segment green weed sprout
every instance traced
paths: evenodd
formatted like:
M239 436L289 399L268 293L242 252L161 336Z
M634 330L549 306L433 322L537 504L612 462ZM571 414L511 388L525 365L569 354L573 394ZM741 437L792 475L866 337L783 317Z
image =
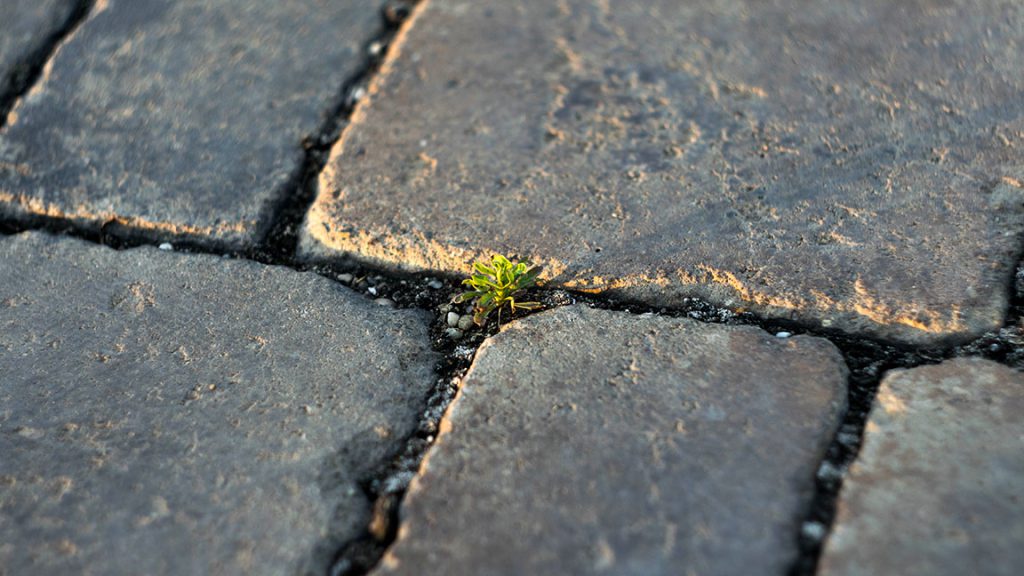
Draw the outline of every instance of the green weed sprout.
M517 302L515 298L519 292L536 284L537 277L541 271L540 267L531 267L528 263L520 262L514 264L502 255L493 255L490 265L479 262L472 264L475 272L470 278L463 280L462 284L473 288L457 297L457 302L465 302L476 298L473 322L481 327L485 324L490 313L496 309L498 310L498 322L500 326L502 308L508 305L513 313L519 308L531 310L541 307L540 302Z

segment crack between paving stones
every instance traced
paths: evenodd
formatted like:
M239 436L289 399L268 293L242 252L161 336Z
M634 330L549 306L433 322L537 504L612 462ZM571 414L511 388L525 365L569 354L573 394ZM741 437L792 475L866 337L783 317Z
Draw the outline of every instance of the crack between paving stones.
M9 115L20 99L32 90L43 76L47 65L61 48L75 33L94 11L96 0L79 0L65 21L43 41L41 45L16 64L0 86L0 129L6 126Z
M394 45L414 23L418 12L428 0L394 0L383 6L381 28L364 47L363 52L367 58L363 65L343 84L337 100L329 108L319 129L312 135L303 140L304 159L295 174L285 186L278 202L265 210L259 221L268 222L267 230L255 251L258 257L276 260L293 260L296 252L301 225L318 192L318 179L330 156L331 151L349 124L358 104L366 96L369 83L395 55Z

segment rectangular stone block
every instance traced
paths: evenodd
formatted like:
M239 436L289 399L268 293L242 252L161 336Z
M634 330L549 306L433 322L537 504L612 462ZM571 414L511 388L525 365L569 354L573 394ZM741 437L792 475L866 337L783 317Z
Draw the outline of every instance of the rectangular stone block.
M297 182L304 158L303 139L315 135L340 97L343 85L365 65L364 45L379 31L382 0L347 0L330 3L317 0L104 0L61 47L38 82L9 115L0 135L0 215L18 220L42 216L67 219L93 232L111 223L127 234L162 240L183 239L230 249L252 248L266 234L276 207Z
M423 313L385 309L318 275L211 256L167 253L149 247L124 251L36 234L0 238L0 504L0 573L12 576L37 574L170 575L223 574L324 574L342 543L361 534L370 519L371 505L359 484L397 452L416 426L435 378L427 325Z
M822 576L868 576L887 574L942 576L982 575L989 576L1016 576L1024 566L1024 391L1024 374L983 359L957 359L937 365L890 372L883 380L866 428L862 450L843 484L835 525L824 549L819 572Z
M1001 326L1024 222L1024 4L999 0L843 1L748 0L609 2L601 0L432 0L426 6L333 152L305 226L302 253L310 260L350 258L398 269L464 273L470 261L501 251L544 264L551 285L618 295L662 307L696 295L721 305L916 345L965 340Z
M403 503L398 538L374 575L413 575L428 574L509 576L526 574L715 575L784 575L796 560L799 526L814 493L814 477L846 404L846 368L838 351L828 341L807 337L780 339L755 328L701 324L687 319L648 317L571 306L519 320L483 344L440 426L441 432Z

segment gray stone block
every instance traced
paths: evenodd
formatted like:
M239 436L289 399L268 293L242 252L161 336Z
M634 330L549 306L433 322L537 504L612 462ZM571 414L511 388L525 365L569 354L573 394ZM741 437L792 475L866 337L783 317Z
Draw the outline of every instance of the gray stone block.
M232 249L251 248L267 232L273 210L301 170L304 137L315 136L345 84L366 63L362 48L379 29L381 0L320 1L316 0L191 0L172 2L157 0L104 0L53 57L39 83L17 104L0 135L0 216L25 219L40 216L65 218L93 231L108 223L148 239L185 239Z
M960 341L1001 326L1024 220L1024 20L1022 4L1003 0L844 1L749 0L610 2L599 0L434 0L428 3L334 152L304 231L303 255L311 260L350 257L394 268L464 272L469 261L502 251L545 264L552 285L617 294L656 305L678 305L686 296L700 296L718 304L918 345Z
M0 239L0 500L0 573L12 576L35 574L323 574L341 543L359 534L369 521L371 504L357 484L394 454L415 427L435 376L426 320L421 313L385 309L318 275L209 256L168 253L149 248L122 251L34 233Z
M1016 576L1024 565L1024 394L1024 374L983 359L957 359L937 365L890 372L883 380L867 425L863 447L843 484L836 522L826 546L819 571L823 576L843 576L888 574L942 576Z
M514 323L482 346L404 503L398 538L375 574L519 575L524 574L714 575L785 574L796 558L799 525L813 495L815 474L846 403L846 368L838 351L826 340L807 337L780 339L755 328L700 324L691 320L636 316L575 306L545 312Z

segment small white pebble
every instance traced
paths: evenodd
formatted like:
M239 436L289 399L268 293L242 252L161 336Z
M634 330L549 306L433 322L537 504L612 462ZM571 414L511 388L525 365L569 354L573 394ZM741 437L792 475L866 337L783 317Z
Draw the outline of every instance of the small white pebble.
M840 479L842 476L842 470L828 462L824 462L820 467L817 473L817 477L821 480L826 481L834 481Z
M377 295L377 290L375 287L371 286L367 288L368 293L375 296Z
M388 298L383 297L381 298L374 299L374 303L378 305L394 308L397 305L394 301Z
M368 52L371 56L375 56L379 55L382 51L383 45L379 42L374 41L370 44L368 48Z
M838 441L842 444L848 446L854 446L858 444L860 440L859 437L855 434L843 432L840 432L837 436Z
M422 148L424 148L426 147L428 143L427 140L423 139L422 138L419 142L419 146Z
M337 275L337 280L345 284L351 284L354 278L352 274L345 273Z
M777 333L774 335L778 338L788 338L792 336L791 332L781 331Z
M821 541L825 535L825 528L822 523L810 521L811 522L805 522L802 527L802 532L805 537L815 541Z
M169 251L173 250L173 245L170 243L166 242L159 245L159 249L165 251Z
M448 328L446 331L446 335L453 340L460 340L463 336L463 332L457 328Z
M436 279L432 279L426 284L429 288L437 290L443 288L443 285L444 286L442 282Z
M448 312L446 316L446 321L449 326L453 328L459 326L460 315L455 312Z

